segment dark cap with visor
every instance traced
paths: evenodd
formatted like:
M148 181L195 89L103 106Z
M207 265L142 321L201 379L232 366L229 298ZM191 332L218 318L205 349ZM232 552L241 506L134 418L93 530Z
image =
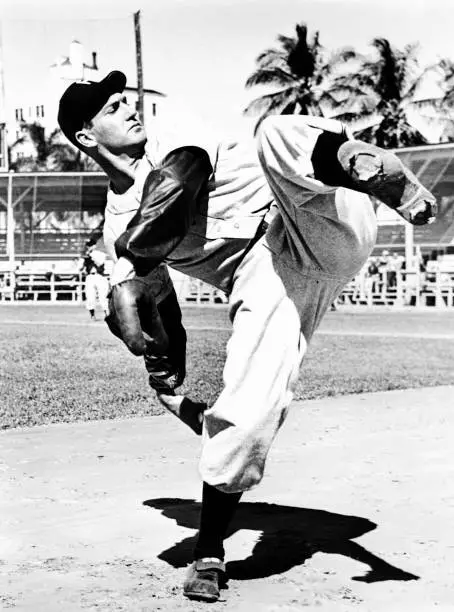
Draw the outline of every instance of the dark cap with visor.
M75 82L70 85L63 94L59 102L58 122L62 131L71 142L76 143L75 134L83 128L84 124L92 119L101 109L113 93L122 93L126 85L126 78L125 74L119 71L112 71L104 79L99 82L85 81Z

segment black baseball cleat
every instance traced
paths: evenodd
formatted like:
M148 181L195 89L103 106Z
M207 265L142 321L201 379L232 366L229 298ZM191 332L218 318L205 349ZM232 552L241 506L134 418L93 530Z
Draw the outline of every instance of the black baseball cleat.
M437 205L435 197L422 185L418 179L400 160L394 153L376 146L358 141L352 140L344 143L338 148L338 159L343 169L348 175L352 183L351 188L375 197L395 211L408 222L414 225L422 225L432 223L435 219L437 211Z
M188 599L210 602L218 601L220 597L220 589L225 583L225 565L220 559L210 558L203 558L193 562L188 571L183 587L183 593Z

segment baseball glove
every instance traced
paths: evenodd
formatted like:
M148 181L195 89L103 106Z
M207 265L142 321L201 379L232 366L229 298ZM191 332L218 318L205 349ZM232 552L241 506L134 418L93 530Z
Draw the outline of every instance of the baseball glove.
M113 286L109 300L109 313L105 320L111 332L123 341L134 355L143 356L148 374L150 386L159 393L173 394L175 388L181 385L185 377L186 333L181 322L181 313L174 289L158 306L153 293L152 286L144 277L136 277Z

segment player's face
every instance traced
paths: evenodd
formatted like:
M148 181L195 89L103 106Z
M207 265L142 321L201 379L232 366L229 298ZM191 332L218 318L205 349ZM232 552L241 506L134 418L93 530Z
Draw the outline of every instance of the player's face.
M137 112L133 107L128 104L126 98L123 93L116 93L111 95L106 103L103 107L91 121L90 133L95 138L98 145L116 154L133 151L140 148L145 144L147 139L145 130L139 119Z

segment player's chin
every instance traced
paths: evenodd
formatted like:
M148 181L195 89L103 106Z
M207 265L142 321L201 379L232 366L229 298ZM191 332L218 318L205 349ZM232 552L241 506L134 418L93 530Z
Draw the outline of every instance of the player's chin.
M134 142L138 143L142 141L146 140L146 134L144 126L140 124L137 124L128 130L128 139L129 139Z

